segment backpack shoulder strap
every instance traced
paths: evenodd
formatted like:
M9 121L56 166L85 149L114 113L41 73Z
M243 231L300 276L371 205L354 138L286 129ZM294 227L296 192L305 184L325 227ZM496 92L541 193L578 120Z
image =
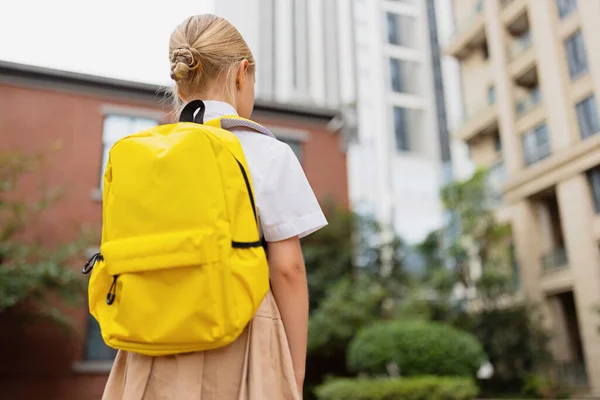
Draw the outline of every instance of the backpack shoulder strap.
M204 121L204 117L206 108L204 102L200 100L194 100L187 104L182 111L180 115L179 122L193 122L227 130L237 127L246 127L273 138L276 138L267 128L251 120L235 115L224 116L206 121Z
M227 130L240 127L246 127L273 138L275 137L267 128L251 120L241 117L233 115L228 115L222 117L216 118L209 121L204 122L205 126L206 125L217 127Z

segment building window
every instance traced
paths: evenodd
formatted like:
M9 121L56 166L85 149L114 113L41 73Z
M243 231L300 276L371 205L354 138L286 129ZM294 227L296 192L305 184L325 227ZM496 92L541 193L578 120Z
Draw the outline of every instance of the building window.
M575 0L556 0L558 11L559 16L561 19L564 18L572 13L577 7L577 1Z
M600 215L600 166L598 166L588 171L588 177L590 184L591 191L595 207L596 213Z
M487 42L485 42L482 47L481 49L482 53L482 56L484 60L488 60L489 58L489 50Z
M550 144L549 142L547 125L544 123L523 136L523 149L525 165L528 166L538 162L544 159L550 155Z
M494 208L502 204L502 186L506 179L506 170L505 165L503 159L493 164L490 168L488 172L486 185L487 185L488 194L488 198L487 200L490 207Z
M103 176L108 160L109 152L111 148L117 141L126 136L137 132L151 128L158 125L158 121L147 118L142 118L119 115L107 115L104 120L103 133L102 142L103 140L103 150L101 170L100 187L103 187Z
M598 110L594 94L580 102L576 106L576 110L580 134L581 138L584 139L596 134L600 131L600 125L598 115Z
M582 32L578 31L565 40L565 48L569 71L570 76L572 80L577 79L588 72L587 57Z
M416 48L416 34L417 30L415 18L411 16L402 15L391 13L386 13L387 24L388 42L394 45L412 48Z
M86 340L84 352L84 361L113 361L117 354L117 350L111 348L106 345L101 335L100 327L94 317L90 314L88 314L86 333Z
M285 143L290 146L290 147L300 162L302 163L303 159L302 142L298 140L288 139L283 139L279 138L279 140Z
M417 94L419 83L419 70L418 66L415 62L396 59L390 59L390 66L391 84L393 92L402 93Z
M397 151L408 151L409 149L408 135L407 116L407 109L399 107L394 107L393 110L395 141Z
M499 133L496 133L494 136L494 147L496 152L501 152L502 150L502 142Z
M492 85L488 87L487 95L488 93L488 103L489 105L493 105L495 102L495 87Z

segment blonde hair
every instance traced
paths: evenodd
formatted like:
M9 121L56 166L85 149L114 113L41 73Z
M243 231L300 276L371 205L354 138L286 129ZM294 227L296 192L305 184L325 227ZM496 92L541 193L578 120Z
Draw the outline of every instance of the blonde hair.
M231 84L231 74L235 73L241 62L246 59L249 64L248 73L254 73L255 67L254 58L247 44L240 33L230 22L223 18L212 14L204 14L189 17L175 29L170 38L169 49L171 68L171 77L175 82L173 97L178 109L181 105L178 94L179 92L186 100L201 99L214 84L222 84L223 94L232 101L235 91Z

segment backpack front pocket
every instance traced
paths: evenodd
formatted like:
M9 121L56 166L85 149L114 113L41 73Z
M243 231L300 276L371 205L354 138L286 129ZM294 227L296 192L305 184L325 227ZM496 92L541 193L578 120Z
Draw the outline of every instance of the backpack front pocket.
M203 342L210 343L225 335L229 328L225 324L232 318L225 314L235 311L235 306L226 303L234 298L228 290L231 286L231 272L226 268L219 268L219 261L227 252L210 231L204 230L159 235L108 242L101 248L106 266L106 271L111 281L106 294L107 307L103 307L108 321L104 339L122 349L126 341L131 350L135 350L136 344L151 343L156 355L164 348L173 351L173 346L198 345Z

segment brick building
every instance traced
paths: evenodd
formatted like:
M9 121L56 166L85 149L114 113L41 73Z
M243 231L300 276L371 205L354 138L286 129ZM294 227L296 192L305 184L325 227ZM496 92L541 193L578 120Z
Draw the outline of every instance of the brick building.
M112 143L120 137L147 126L167 121L167 111L160 105L165 92L158 86L123 81L4 62L0 62L0 150L18 149L27 153L43 153L46 157L44 167L34 173L32 181L42 180L47 187L64 189L61 200L34 225L34 234L50 244L55 240L68 241L84 226L99 230L101 223L100 181L106 152ZM100 398L114 352L103 345L96 322L88 315L86 305L82 304L72 312L77 330L69 335L53 327L37 324L18 324L9 316L0 316L0 398L10 400L72 400L95 399ZM301 161L311 184L320 199L331 197L344 207L348 206L346 159L341 136L326 129L335 116L334 111L257 102L253 118L271 129L278 138L289 143ZM28 189L35 185L25 185L25 196Z

